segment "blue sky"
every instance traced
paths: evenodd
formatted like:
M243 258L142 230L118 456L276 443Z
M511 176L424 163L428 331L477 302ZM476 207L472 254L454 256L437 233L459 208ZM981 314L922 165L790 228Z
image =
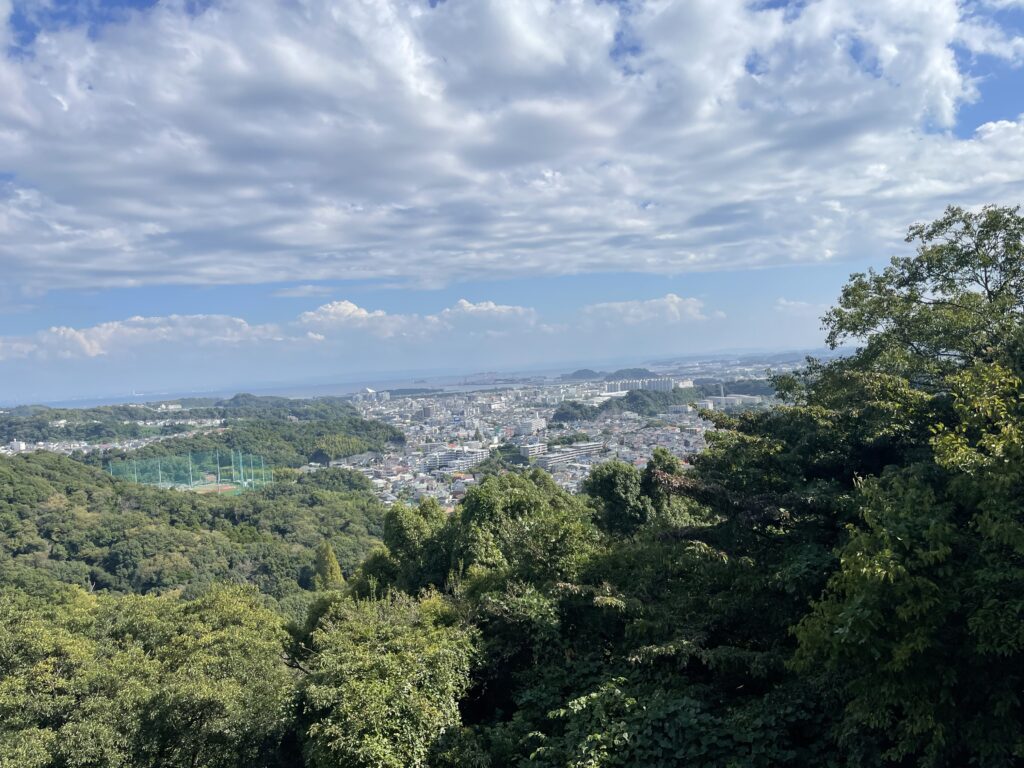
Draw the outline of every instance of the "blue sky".
M0 403L93 397L133 391L203 390L425 370L504 369L742 349L810 348L822 343L818 319L849 275L908 251L901 237L911 223L936 217L946 205L1017 204L1024 195L1024 0L811 0L790 3L741 0L504 2L500 0L105 2L101 0L0 0Z

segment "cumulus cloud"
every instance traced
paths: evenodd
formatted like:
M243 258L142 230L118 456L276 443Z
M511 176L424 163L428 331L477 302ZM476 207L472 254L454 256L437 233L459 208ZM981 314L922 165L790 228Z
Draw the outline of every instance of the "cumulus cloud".
M349 329L365 330L382 337L389 337L401 332L409 326L409 318L401 315L391 315L381 310L369 311L347 300L340 300L325 304L313 310L302 313L298 319L298 323L324 331L337 331Z
M498 304L492 301L473 303L465 299L459 299L453 307L442 310L439 316L442 320L466 317L477 319L496 318L519 318L531 321L536 317L535 309L519 306Z
M610 324L622 324L629 325L650 324L667 325L706 320L707 316L704 311L704 304L700 299L680 297L672 292L658 299L597 303L586 306L582 313L591 320Z
M663 273L855 258L893 245L909 221L933 217L945 203L1012 202L1024 194L1023 122L1011 118L961 139L951 131L961 105L978 97L972 54L1022 61L1022 39L1003 30L989 10L1015 0L968 5L952 0L818 0L779 8L743 0L529 3L407 0L355 3L215 0L198 11L188 3L160 3L90 29L89 20L47 28L13 48L8 24L0 25L0 258L6 277L25 291L75 287L376 279L434 285L464 278L612 271ZM0 0L0 21L9 13L10 0Z
M536 312L532 308L498 304L492 301L474 303L461 298L455 305L434 314L394 314L379 310L367 310L347 300L334 301L302 314L298 318L298 324L315 328L323 335L351 330L365 331L381 338L400 336L424 337L443 331L456 330L468 335L532 326L536 320Z
M555 326L544 323L535 308L461 299L451 306L432 313L391 313L378 309L367 309L347 300L336 300L299 314L294 320L281 324L259 324L226 315L179 315L127 318L84 327L56 326L25 337L0 336L0 361L27 358L58 360L88 359L119 355L129 358L141 349L164 351L169 360L194 347L238 348L244 345L266 353L269 347L302 349L304 343L354 345L373 350L378 357L403 353L412 347L424 350L449 350L476 345L484 338L513 337L524 345L546 337L556 327L564 338L564 349L572 350L577 342L601 338L601 329L606 326L629 327L654 326L667 329L683 323L705 320L708 315L701 300L669 294L661 298L587 305L576 312L576 323Z
M163 348L176 353L182 345L217 346L235 346L240 344L279 341L283 338L279 329L273 325L253 325L242 319L223 315L172 315L159 317L136 317L103 323L79 329L67 326L56 326L26 337L0 337L0 361L27 357L44 358L94 358L144 347Z

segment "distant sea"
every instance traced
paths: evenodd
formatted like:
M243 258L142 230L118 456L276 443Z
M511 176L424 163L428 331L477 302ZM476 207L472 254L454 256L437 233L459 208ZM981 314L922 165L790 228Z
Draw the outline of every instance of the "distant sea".
M171 401L186 398L228 398L241 392L264 396L277 396L293 398L309 398L353 395L369 389L376 391L428 389L444 392L476 391L549 382L564 371L560 369L546 372L500 373L482 373L466 375L424 376L397 378L370 378L358 381L267 385L252 387L242 386L223 390L167 392L156 391L48 402L41 404L61 408L84 408L106 405Z
M619 367L648 366L657 369L683 368L697 361L745 360L775 363L784 360L801 360L808 354L823 358L846 354L846 350L836 351L822 349L769 351L744 349L664 358L643 363L605 360L603 364L567 363L563 367L513 371L464 373L418 372L389 373L348 381L323 380L316 382L240 385L226 389L194 391L151 391L38 403L54 407L83 408L104 405L171 401L184 398L228 398L242 391L257 395L302 398L352 395L367 389L378 391L416 389L431 389L446 392L472 391L557 382L560 375L581 368L595 368L599 370L614 370ZM0 404L0 407L11 407L16 404Z

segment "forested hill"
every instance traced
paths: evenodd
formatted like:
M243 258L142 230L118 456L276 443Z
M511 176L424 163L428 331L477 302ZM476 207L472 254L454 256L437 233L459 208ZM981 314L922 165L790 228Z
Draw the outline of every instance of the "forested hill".
M9 544L0 596L0 765L33 768L285 768L645 768L698 767L1011 768L1024 764L1024 219L1015 209L987 208L975 213L952 207L938 221L909 230L918 251L894 259L883 271L852 275L825 321L829 344L856 344L856 353L774 380L782 406L735 416L714 414L718 430L690 469L662 450L642 469L612 461L594 468L580 495L568 494L539 470L493 476L472 489L451 515L432 503L388 508L381 525L381 542L346 579L326 542L308 552L318 533L339 545L345 528L329 495L354 492L347 474L334 475L331 489L288 484L267 495L241 496L235 507L167 491L150 497L61 458L23 457L0 463L0 528ZM214 566L208 583L181 577L146 595L146 562L185 546L175 539L148 550L147 525L166 535L237 544L194 559ZM307 609L302 620L261 582L262 574L288 573ZM78 575L111 578L110 589L68 586Z
M552 417L552 422L559 423L589 420L629 411L646 416L653 416L674 405L683 405L695 401L699 395L698 390L691 388L677 388L666 392L639 390L629 391L625 396L612 398L597 406L591 406L575 401L567 401L559 405Z
M85 439L95 442L160 434L172 435L194 427L167 424L158 428L145 426L144 422L203 420L214 420L217 426L198 430L199 434L171 437L130 452L136 458L218 451L237 451L263 456L269 467L297 467L313 461L322 463L371 450L382 451L405 442L400 430L381 422L365 419L346 401L339 398L294 399L241 394L222 401L190 400L180 401L188 410L157 411L153 406L108 406L86 409L53 409L37 406L21 407L0 415L0 439L20 439L28 441ZM114 449L75 456L81 461L97 466L128 456L125 451Z
M405 440L400 431L382 423L363 419L348 402L340 398L295 399L240 394L226 400L192 400L174 401L184 410L160 411L155 406L125 405L78 409L55 409L42 406L24 406L0 413L0 443L16 439L29 442L68 440L85 440L96 442L161 434L172 435L190 428L180 424L168 424L158 427L147 426L145 422L200 420L215 420L227 426L226 432L179 438L149 445L140 455L165 455L192 451L235 450L262 455L275 466L298 466L312 460L324 461L369 450L380 450ZM119 456L114 454L101 457L96 454L85 460L95 463Z
M154 443L132 452L132 456L142 458L165 455L180 455L188 452L239 451L263 456L270 467L299 467L311 461L326 463L332 460L369 451L382 451L405 440L401 431L381 422L363 419L355 414L320 420L311 419L302 421L249 419L227 422L227 429L186 437L179 437ZM84 457L84 461L96 463L120 458L126 454L116 451L109 451L103 454Z
M382 533L383 510L364 476L343 470L326 470L235 497L180 492L116 481L103 472L58 455L39 452L0 459L0 571L8 582L41 583L56 581L102 590L144 593L183 589L186 594L196 594L216 582L253 585L267 596L286 601L311 588L316 547L328 540L346 570L355 569Z

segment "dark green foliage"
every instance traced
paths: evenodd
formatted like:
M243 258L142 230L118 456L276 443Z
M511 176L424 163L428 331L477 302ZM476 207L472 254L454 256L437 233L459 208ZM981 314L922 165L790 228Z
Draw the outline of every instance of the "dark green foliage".
M183 437L152 444L130 454L140 458L167 455L180 455L188 452L239 451L264 456L269 466L299 467L311 461L322 463L371 450L382 451L390 443L401 441L401 433L384 424L364 420L355 415L318 420L288 421L284 420L250 421L232 421L227 430L191 437ZM116 454L107 454L106 459L116 458Z
M597 417L598 410L595 406L590 406L574 401L565 401L558 406L553 415L551 421L553 423L569 423L590 420Z
M17 439L32 443L55 440L84 440L94 442L145 437L163 434L175 434L190 429L183 425L167 425L163 427L145 426L133 423L137 421L154 421L169 416L141 406L129 405L102 406L85 409L53 408L35 405L31 406L20 406L0 413L0 444ZM62 427L58 422L67 422Z
M597 521L602 530L615 535L632 535L648 520L653 511L650 498L641 494L641 474L634 466L620 461L609 461L593 467L581 490L592 498L597 510Z
M239 394L229 400L215 401L180 401L189 410L160 412L149 406L135 405L102 406L83 409L60 409L43 406L22 406L0 414L0 443L18 439L30 442L53 440L86 440L91 442L179 433L192 429L185 425L143 426L133 422L181 419L221 420L231 428L228 432L172 441L148 447L141 455L162 455L219 450L261 454L268 457L274 465L297 466L311 459L321 450L320 458L336 458L370 449L379 449L390 442L402 442L402 434L387 425L362 419L349 403L339 398L321 398L305 400Z
M768 397L775 395L775 388L771 379L744 379L728 381L721 381L713 379L699 379L694 379L695 387L701 396L717 396L723 393L727 395L756 395Z
M472 471L475 476L484 476L499 475L507 472L518 471L529 465L529 461L519 453L517 446L505 444L492 449L488 458L473 467Z
M953 377L955 427L937 425L932 443L936 462L919 462L865 481L861 486L862 520L840 552L841 566L814 612L800 623L798 668L811 674L822 669L843 692L846 707L840 733L860 764L870 764L879 754L895 762L912 758L922 765L974 764L1010 765L1024 756L1023 711L1019 697L1024 681L1024 461L1022 389L1020 379L998 365L975 366Z
M683 470L683 465L680 459L676 457L664 448L656 447L642 474L640 486L640 491L648 499L656 512L663 515L667 510L671 499L671 495L666 488L666 481L681 474Z
M562 435L549 440L547 444L549 448L572 445L581 442L586 442L592 440L591 436L583 432L573 432L573 433Z
M315 549L327 537L345 569L355 569L382 533L383 508L364 488L365 479L355 473L325 470L293 484L282 484L234 497L177 492L116 481L99 470L53 454L35 453L0 459L0 565L10 571L37 570L58 581L123 592L163 591L175 588L197 588L216 581L248 582L278 599L309 586Z
M456 513L449 517L429 500L415 510L397 504L389 510L385 523L385 547L370 557L354 580L354 590L366 595L376 587L397 587L414 594L424 587L453 587L464 582L481 588L514 580L548 584L575 577L597 543L597 532L590 521L590 512L580 499L558 488L547 474L537 469L523 474L507 474L489 477L470 489Z

